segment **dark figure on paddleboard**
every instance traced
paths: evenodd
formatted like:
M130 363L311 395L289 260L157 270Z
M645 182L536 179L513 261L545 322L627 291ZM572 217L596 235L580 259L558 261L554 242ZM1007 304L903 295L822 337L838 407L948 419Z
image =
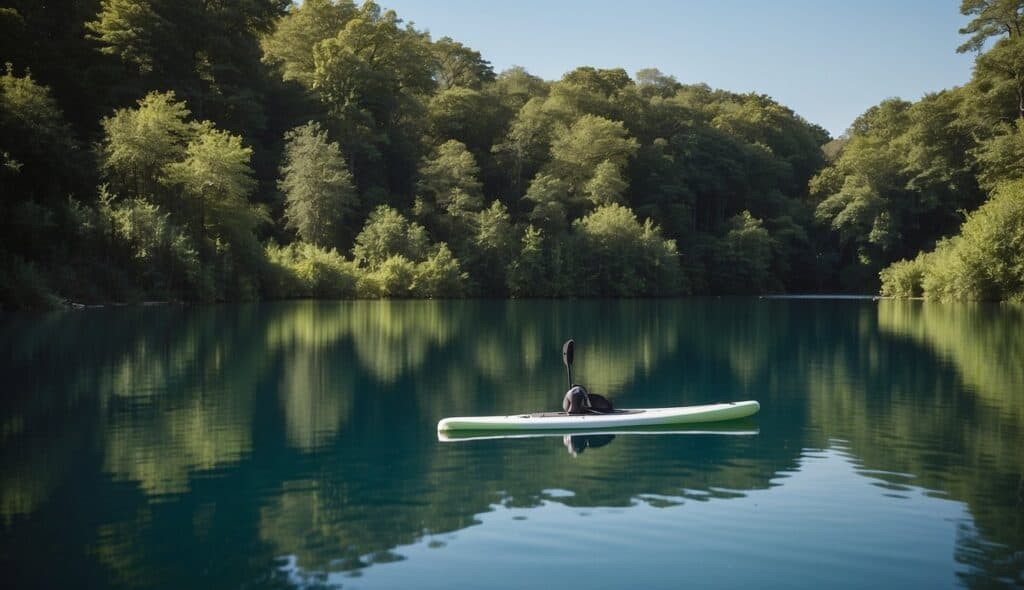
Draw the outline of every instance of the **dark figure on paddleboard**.
M583 385L574 384L572 368L574 353L574 340L570 339L563 346L563 362L567 369L567 376L569 389L563 399L563 410L569 414L596 414L609 413L614 411L612 402L601 395L589 393Z

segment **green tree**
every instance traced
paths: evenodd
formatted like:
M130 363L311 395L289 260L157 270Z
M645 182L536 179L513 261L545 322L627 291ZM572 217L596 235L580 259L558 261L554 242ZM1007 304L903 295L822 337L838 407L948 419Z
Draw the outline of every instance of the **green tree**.
M531 99L544 97L548 90L548 83L519 66L515 66L499 73L494 82L489 88L498 98L502 105L506 107L512 113L518 112Z
M469 276L461 270L459 262L452 254L446 244L440 243L435 250L424 260L416 265L412 281L411 292L420 297L434 298L447 297L461 297L465 292Z
M680 290L678 256L674 242L663 238L659 229L650 219L641 224L630 209L618 204L599 206L594 212L575 222L573 230L580 242L575 252L578 258L574 271L574 282L579 294L625 296L677 294Z
M313 88L337 124L343 149L353 160L350 168L362 187L375 186L406 195L415 179L415 169L419 156L417 141L425 97L434 90L433 63L428 36L403 23L392 10L383 12L377 4L368 0L338 34L315 45Z
M609 96L634 83L623 68L602 69L585 66L576 68L564 75L561 81L568 84L572 84L583 87L593 92L606 96Z
M105 201L101 209L114 235L115 243L125 246L130 258L129 264L135 276L136 285L147 293L163 297L173 297L182 293L195 295L200 279L200 266L198 256L190 238L174 224L170 215L144 199L136 197L115 204Z
M261 41L264 62L279 67L283 80L295 80L307 88L313 88L315 74L314 47L323 40L335 37L357 13L357 9L351 0L306 0L300 3L292 3L287 12L276 24L273 32L263 37Z
M508 210L500 201L495 200L489 207L478 214L476 224L476 231L464 260L469 276L476 280L483 295L501 295L505 293L508 268L515 256L518 245L517 233Z
M172 26L159 12L163 7L163 3L158 0L104 0L96 20L87 24L91 38L101 44L100 51L105 54L118 56L123 62L134 65L142 73L149 73L153 71L161 47L170 45L171 40L161 36L173 34Z
M196 133L196 127L189 119L191 114L185 103L177 100L173 92L161 93L153 92L137 102L136 108L120 109L102 121L104 136L100 148L100 164L106 178L114 192L154 198L159 203L170 205L161 200L161 179L167 166L184 158L187 145Z
M564 257L559 241L547 238L542 230L531 225L527 227L523 235L518 253L509 268L507 282L509 293L515 297L549 297L562 295L565 284L562 273L564 262Z
M304 241L325 248L337 246L339 241L338 233L345 218L353 213L358 206L359 200L339 146L336 142L329 141L326 131L317 123L311 122L287 132L285 136L286 145L280 172L279 188L285 194L286 202L285 216L288 228L295 229Z
M529 188L523 198L534 203L530 216L530 221L551 234L558 234L566 229L568 211L571 204L568 183L561 178L548 174L540 173L532 181Z
M361 297L410 297L414 295L414 282L416 278L417 265L400 254L394 254L384 259L373 271L366 274L361 278L358 288Z
M12 64L7 64L5 73L0 78L0 183L9 183L5 202L17 193L45 198L54 193L62 199L67 195L61 193L82 180L76 171L80 150L59 106L53 97L49 88L36 82L30 73L20 76L15 75Z
M674 95L681 87L681 86L674 76L664 74L656 68L646 68L637 71L635 75L637 86L640 88L641 94L647 98L657 97L664 98L668 98Z
M962 0L960 10L961 14L974 17L967 25L958 31L963 35L971 35L970 39L957 48L957 52L980 51L988 39L994 36L1007 35L1012 38L1021 36L1024 19L1024 3L1020 0Z
M424 159L420 168L420 178L417 184L417 191L451 215L457 215L467 211L478 211L482 205L482 186L478 179L479 168L473 156L460 141L449 140L438 147L432 157Z
M1017 36L998 41L994 47L976 59L974 83L982 88L984 99L1001 105L1005 104L1004 120L1024 118L1024 38Z
M590 202L597 206L621 202L623 194L628 187L628 182L624 180L618 168L611 162L607 160L597 166L592 177L584 186L584 193Z
M595 174L599 165L607 162L617 170L621 170L638 149L638 142L629 136L622 123L591 115L584 115L569 127L557 132L552 141L550 172L568 180L571 193L582 193L584 186Z
M455 87L479 89L485 84L494 81L496 76L489 62L483 59L480 53L448 37L443 37L431 45L436 65L435 78L440 89L444 90Z
M904 224L918 214L916 192L907 185L913 177L913 170L906 165L908 150L904 136L911 127L911 104L905 101L891 99L871 108L855 120L850 130L851 138L839 158L810 181L811 196L818 200L814 215L819 223L831 229L837 245L842 286L849 289L871 287L879 269L902 254L906 247L919 249L935 239L942 228L929 227L925 232L915 232L913 226Z
M898 262L881 271L883 294L899 297L913 296L922 293L928 299L947 300L1024 300L1024 181L1017 180L999 186L989 201L968 216L957 236L940 242L933 251L921 254L915 260Z
M723 238L715 254L715 262L712 269L712 284L717 292L734 293L761 293L769 286L770 277L769 272L774 248L772 239L760 220L752 216L747 210L730 220L731 229Z
M809 178L822 167L824 160L820 146L828 141L828 134L821 128L809 124L790 109L763 95L751 93L734 97L718 103L707 111L714 116L710 122L715 128L720 129L751 144L767 146L773 161L782 166L776 171L788 192L795 193L802 190Z
M504 139L492 148L499 161L507 170L507 182L515 194L522 195L525 190L527 181L533 178L548 157L553 130L559 123L558 117L545 108L546 100L538 96L528 100L521 108L512 121Z
M361 265L375 271L388 259L394 256L402 256L405 260L415 262L426 258L429 240L425 229L417 223L409 221L396 210L383 204L372 212L362 230L356 238L353 251L354 259Z
M256 287L249 282L256 276L262 253L255 236L257 226L270 221L265 211L251 204L249 198L256 185L250 165L252 149L243 145L241 137L205 124L202 129L186 148L184 159L165 166L166 182L181 193L194 216L200 256L203 272L211 275L213 283L204 285L205 297L225 296L252 296ZM215 254L215 269L209 266L208 252Z
M281 247L271 242L266 247L267 262L264 271L261 286L265 295L276 298L309 297L351 298L357 296L357 283L361 274L352 261L347 260L334 249L327 250L308 243L300 242Z
M981 186L987 190L993 190L999 183L1024 178L1024 120L1018 120L1013 125L1005 124L1000 125L995 135L979 147L976 153L979 167L978 181Z
M51 307L58 301L53 292L67 287L73 272L63 272L64 284L49 279L48 274L81 255L73 223L66 211L68 196L81 190L88 191L87 183L91 176L82 151L49 88L36 82L31 75L17 76L9 63L0 80L0 216L0 282L6 283L0 290L0 307Z
M451 87L432 96L427 106L428 133L435 142L442 143L447 140L456 140L462 143L479 158L489 155L495 139L504 129L510 115L503 110L495 97L490 93L463 87Z
M100 52L117 57L122 64L128 66L136 87L169 89L187 100L199 118L212 120L222 126L236 131L264 128L267 119L263 104L267 94L267 79L260 61L258 37L271 29L275 21L291 3L287 0L247 0L243 2L210 2L203 0L104 0L94 20L86 25Z

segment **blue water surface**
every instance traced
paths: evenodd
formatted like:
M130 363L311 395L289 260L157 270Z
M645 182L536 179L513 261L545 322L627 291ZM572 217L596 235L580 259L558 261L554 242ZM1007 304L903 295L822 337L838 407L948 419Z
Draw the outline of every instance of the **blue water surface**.
M675 300L286 302L226 306L122 308L0 317L0 568L9 588L188 588L871 588L1024 587L1024 309L1013 306L827 300L693 299ZM558 409L566 382L559 348L568 336L577 339L576 379L625 407L663 407L757 398L761 414L737 423L665 433L438 441L435 423L444 416L516 413Z

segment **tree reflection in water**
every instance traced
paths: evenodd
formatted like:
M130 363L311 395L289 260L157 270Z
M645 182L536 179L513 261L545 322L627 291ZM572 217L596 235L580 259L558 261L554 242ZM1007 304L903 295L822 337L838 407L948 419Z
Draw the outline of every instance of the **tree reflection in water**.
M894 486L917 486L965 503L974 521L958 535L956 559L970 567L962 582L977 587L999 580L1021 583L1024 536L1020 492L1024 439L1024 312L1013 306L943 306L939 304L688 299L682 300L293 302L222 307L131 308L0 318L0 367L7 389L0 418L0 515L4 565L17 585L145 585L186 586L267 581L286 554L305 571L352 571L396 559L394 548L471 525L492 506L529 507L553 500L573 507L630 506L640 498L679 497L681 492L738 496L772 487L784 473L797 469L801 453L842 439L865 473ZM576 370L592 389L608 393L621 406L655 407L753 398L763 402L756 437L632 436L482 441L464 445L437 444L433 427L441 417L557 409L564 386L558 347L571 335L580 347ZM64 568L41 567L42 555L75 555ZM571 490L571 497L550 498L550 489Z

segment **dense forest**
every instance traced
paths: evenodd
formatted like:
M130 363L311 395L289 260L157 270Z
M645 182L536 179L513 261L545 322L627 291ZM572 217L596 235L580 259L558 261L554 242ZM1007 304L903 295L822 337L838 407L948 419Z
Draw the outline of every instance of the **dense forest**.
M498 73L480 53L446 36L436 40L375 3L336 0L3 0L0 17L0 307L17 309L81 303L157 300L214 301L298 297L623 296L848 291L948 299L1020 299L1024 292L1024 4L1021 0L963 0L965 51L978 55L970 82L911 102L891 98L869 109L838 139L771 98L684 84L654 68L635 72L581 66L550 82L517 67Z

